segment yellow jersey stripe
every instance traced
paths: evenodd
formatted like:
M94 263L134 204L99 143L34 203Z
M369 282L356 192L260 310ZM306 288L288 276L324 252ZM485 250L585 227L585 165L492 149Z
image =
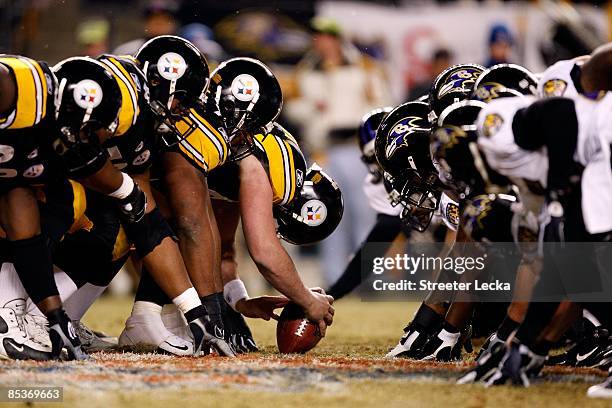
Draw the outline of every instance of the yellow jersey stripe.
M296 193L297 184L296 181L296 172L294 160L294 155L290 152L293 152L289 143L285 141L281 142L284 144L286 149L288 153L287 155L289 159L289 166L285 169L287 178L289 182L289 187L288 195L286 198L286 202L290 202L294 197Z
M136 87L131 77L118 60L108 58L101 61L112 73L120 89L122 100L119 116L119 123L116 134L119 136L125 134L131 127L136 122L139 112Z
M226 139L220 134L218 130L213 127L209 122L202 118L194 111L195 114L201 121L210 132L216 139L221 147L222 155L222 163L224 163L227 159L229 151Z
M124 227L120 227L117 233L112 253L112 261L117 260L122 257L126 255L131 249L131 245L123 228Z
M1 63L11 68L15 78L17 86L17 100L13 117L3 123L2 127L15 129L31 127L36 124L37 110L37 88L35 80L36 76L32 71L30 66L23 58L10 57L5 58L0 58Z
M39 87L37 95L40 95L37 98L37 123L45 117L46 113L47 91L47 79L44 74L39 64L33 61L27 61L31 64L31 68L33 71L33 77L38 78L38 82L35 78L35 83L39 83Z
M283 204L285 194L284 194L286 182L285 176L283 168L285 166L286 160L277 139L271 135L269 135L262 141L268 161L269 176L274 195L274 204Z
M227 159L229 151L225 138L204 118L192 109L187 117L176 123L178 130L183 134L189 131L191 124L196 126L194 131L179 143L179 148L189 159L205 172L213 169L223 164Z
M87 201L86 197L85 188L79 183L72 180L69 180L72 189L73 201L72 199L73 209L73 223L69 229L69 233L72 233L78 230L82 229L86 229L91 226L91 222L85 214L87 206Z

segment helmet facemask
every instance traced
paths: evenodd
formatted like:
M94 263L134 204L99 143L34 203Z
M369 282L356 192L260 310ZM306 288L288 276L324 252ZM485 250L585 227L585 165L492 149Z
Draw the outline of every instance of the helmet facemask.
M246 107L230 93L224 93L222 87L218 85L215 94L215 103L219 108L228 136L228 142L231 154L229 158L230 163L239 161L253 153L255 146L253 135L260 132L256 125L258 119L253 110L259 99L260 93L256 89L253 96Z

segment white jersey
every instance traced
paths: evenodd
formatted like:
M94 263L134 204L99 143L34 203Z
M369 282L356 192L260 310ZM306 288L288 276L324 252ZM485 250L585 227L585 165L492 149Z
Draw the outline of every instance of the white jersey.
M517 179L538 182L545 188L546 185L548 166L548 158L544 149L536 151L525 151L516 144L512 129L512 123L515 113L520 109L528 106L537 99L533 97L513 97L493 100L482 109L477 120L478 145L484 153L488 163L494 170L507 177L513 182Z
M548 97L565 97L572 98L579 94L571 77L571 70L585 58L581 57L575 59L559 61L548 68L542 73L538 83L538 95L543 98Z
M606 232L612 230L612 173L610 157L610 144L612 140L612 98L609 94L598 102L581 98L575 99L577 117L579 125L578 144L574 159L585 166L581 180L583 218L587 231L592 234Z
M363 190L368 199L369 204L377 213L384 214L391 216L399 216L402 210L402 205L392 206L389 199L389 195L384 186L382 180L377 183L374 182L374 177L372 174L368 174L365 178L363 184Z

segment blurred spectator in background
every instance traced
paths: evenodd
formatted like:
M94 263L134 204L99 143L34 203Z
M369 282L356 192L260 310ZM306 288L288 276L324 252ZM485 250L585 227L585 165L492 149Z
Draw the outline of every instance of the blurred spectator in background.
M178 23L176 18L176 14L178 10L178 6L175 1L169 0L151 0L148 4L144 11L144 37L133 40L118 46L112 53L119 55L130 55L135 54L142 44L143 44L149 39L161 35L172 35L176 33Z
M85 21L78 24L76 30L76 37L79 44L81 54L85 56L90 56L94 57L101 54L108 52L109 44L109 40L110 24L106 19L100 18Z
M415 83L410 89L406 101L411 101L429 93L434 80L438 75L452 64L452 54L447 48L438 48L433 53L429 65L429 77L422 81Z
M362 115L374 108L387 105L390 101L386 82L382 70L372 59L362 54L353 46L342 40L340 27L335 21L318 17L312 20L313 39L312 48L297 66L295 76L297 96L286 102L286 114L300 129L305 150L310 153L311 159L319 162L341 187L343 193L345 206L343 219L336 231L322 244L322 258L324 278L328 284L335 281L345 266L351 254L366 236L374 221L375 215L369 207L361 186L367 170L360 163L360 153L354 137Z
M514 43L512 35L508 27L502 24L496 24L491 29L489 37L489 56L485 66L490 67L497 64L506 63L510 62L513 44Z
M192 42L206 56L209 63L216 65L229 57L227 55L219 43L214 40L214 32L207 26L200 23L191 23L181 28L179 35L180 36L185 39Z

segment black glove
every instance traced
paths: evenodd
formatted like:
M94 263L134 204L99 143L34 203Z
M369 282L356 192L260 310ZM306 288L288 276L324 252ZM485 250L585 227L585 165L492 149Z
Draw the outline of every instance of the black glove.
M145 213L147 201L145 193L140 189L135 182L133 189L127 197L118 200L120 212L121 212L123 221L130 223L136 223L143 219Z

